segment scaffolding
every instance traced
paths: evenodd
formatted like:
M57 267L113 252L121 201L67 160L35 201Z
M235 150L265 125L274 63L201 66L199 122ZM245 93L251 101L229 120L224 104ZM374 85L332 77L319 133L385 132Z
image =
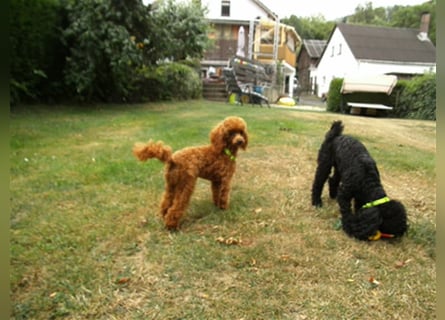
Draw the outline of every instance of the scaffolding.
M274 20L266 19L254 19L249 21L249 28L247 48L247 59L254 60L266 65L269 74L273 73L271 87L275 88L280 96L286 92L290 96L294 96L294 81L296 73L294 63L289 61L288 51L284 49L288 42L287 34L292 28L280 22L278 16L274 16ZM293 44L295 48L301 40L294 30L297 37L296 43Z
M278 51L279 42L280 22L277 16L276 19L273 23L273 29L272 28L264 35L261 34L262 26L271 26L271 20L258 19L250 20L249 26L248 45L248 54L247 58L251 60L260 60L266 57L272 61L271 66L274 70L274 75L276 75L277 71ZM261 42L263 38L271 33L273 31L273 48L272 53L262 52L261 49ZM276 76L274 76L272 78L272 86L276 86L277 82Z
M266 26L270 26L271 22L268 20L258 19L250 20L249 26L248 45L248 59L257 59L258 55L270 57L275 63L278 59L278 50L279 42L280 22L278 16L274 22L273 35L273 47L272 54L265 53L260 51L261 41L264 35L255 36L255 30L257 30L257 27L262 25ZM255 48L259 48L256 51Z

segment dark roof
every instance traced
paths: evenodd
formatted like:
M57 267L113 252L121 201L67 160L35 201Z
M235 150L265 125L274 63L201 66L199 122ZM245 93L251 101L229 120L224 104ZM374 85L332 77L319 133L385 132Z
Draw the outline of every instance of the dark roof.
M356 59L364 59L386 61L432 63L436 63L436 49L430 40L421 41L418 37L419 30L415 29L368 26L340 23L336 26L342 33L352 52Z
M310 58L317 58L321 57L321 55L326 45L327 41L325 40L306 39L308 40L303 40L303 46L305 47L308 54Z

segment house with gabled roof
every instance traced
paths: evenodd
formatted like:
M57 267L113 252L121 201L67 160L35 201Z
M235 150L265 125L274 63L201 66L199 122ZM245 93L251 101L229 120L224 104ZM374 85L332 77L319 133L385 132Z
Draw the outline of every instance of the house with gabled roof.
M396 28L339 23L334 28L328 40L327 44L317 65L315 85L315 93L321 98L328 93L331 80L335 78L343 78L352 76L395 75L399 78L407 78L429 72L436 72L436 48L427 36L429 24L429 13L422 16L420 29Z
M209 69L216 69L216 73L222 74L222 70L235 55L240 55L267 65L275 65L279 63L282 68L283 80L287 82L286 88L292 91L292 85L296 72L296 53L301 44L301 39L293 27L279 22L279 16L258 0L201 0L201 5L207 8L206 17L214 30L208 36L214 43L214 47L206 51L201 62L203 76L207 75ZM241 34L245 44L241 51L238 50L238 41ZM239 33L242 26L244 33Z
M299 84L300 90L312 94L315 90L315 75L318 62L325 47L327 42L326 40L310 39L304 39L300 50L297 57L297 76Z

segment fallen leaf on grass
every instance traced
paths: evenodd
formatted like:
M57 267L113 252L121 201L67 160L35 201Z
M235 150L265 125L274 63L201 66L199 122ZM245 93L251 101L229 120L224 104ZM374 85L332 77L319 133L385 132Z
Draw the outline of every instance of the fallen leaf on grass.
M237 239L233 237L225 238L220 236L220 237L217 238L216 241L222 244L231 245L238 245L242 243L241 239Z
M197 295L199 298L205 299L209 299L209 295L205 293L201 292L198 292Z
M404 261L396 261L395 266L397 268L401 268L403 267L411 261L411 259L408 259Z
M146 218L142 218L139 222L140 227L144 227L148 225L148 220Z
M376 280L373 276L371 276L368 281L369 281L369 282L373 288L377 287L380 283L380 282Z
M282 254L284 255L281 255L280 260L284 261L288 261L290 258L290 256L286 254Z
M130 278L128 277L121 277L123 278L119 278L116 282L119 284L125 284L129 282L130 280Z

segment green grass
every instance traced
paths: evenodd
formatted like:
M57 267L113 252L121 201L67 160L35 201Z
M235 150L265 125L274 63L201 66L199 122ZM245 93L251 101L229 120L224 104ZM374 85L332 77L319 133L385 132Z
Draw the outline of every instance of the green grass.
M246 107L200 101L157 104L97 106L91 108L34 106L12 114L10 121L10 170L11 220L10 229L12 318L17 319L380 319L434 319L436 307L435 231L436 204L435 145L435 122L369 118L322 113ZM316 165L317 151L330 124L334 119L343 119L346 132L364 141L378 164L384 186L389 195L402 201L408 209L410 229L406 237L394 242L381 241L366 243L349 238L337 227L338 205L323 194L325 206L317 211L310 204L310 189ZM159 202L164 188L163 165L158 161L138 162L130 152L134 143L151 139L163 141L174 149L207 143L210 129L227 115L239 115L247 121L249 130L249 148L238 157L229 210L221 211L212 206L208 181L199 181L179 232L171 233L165 230L158 214ZM369 282L371 276L380 282L377 287Z

